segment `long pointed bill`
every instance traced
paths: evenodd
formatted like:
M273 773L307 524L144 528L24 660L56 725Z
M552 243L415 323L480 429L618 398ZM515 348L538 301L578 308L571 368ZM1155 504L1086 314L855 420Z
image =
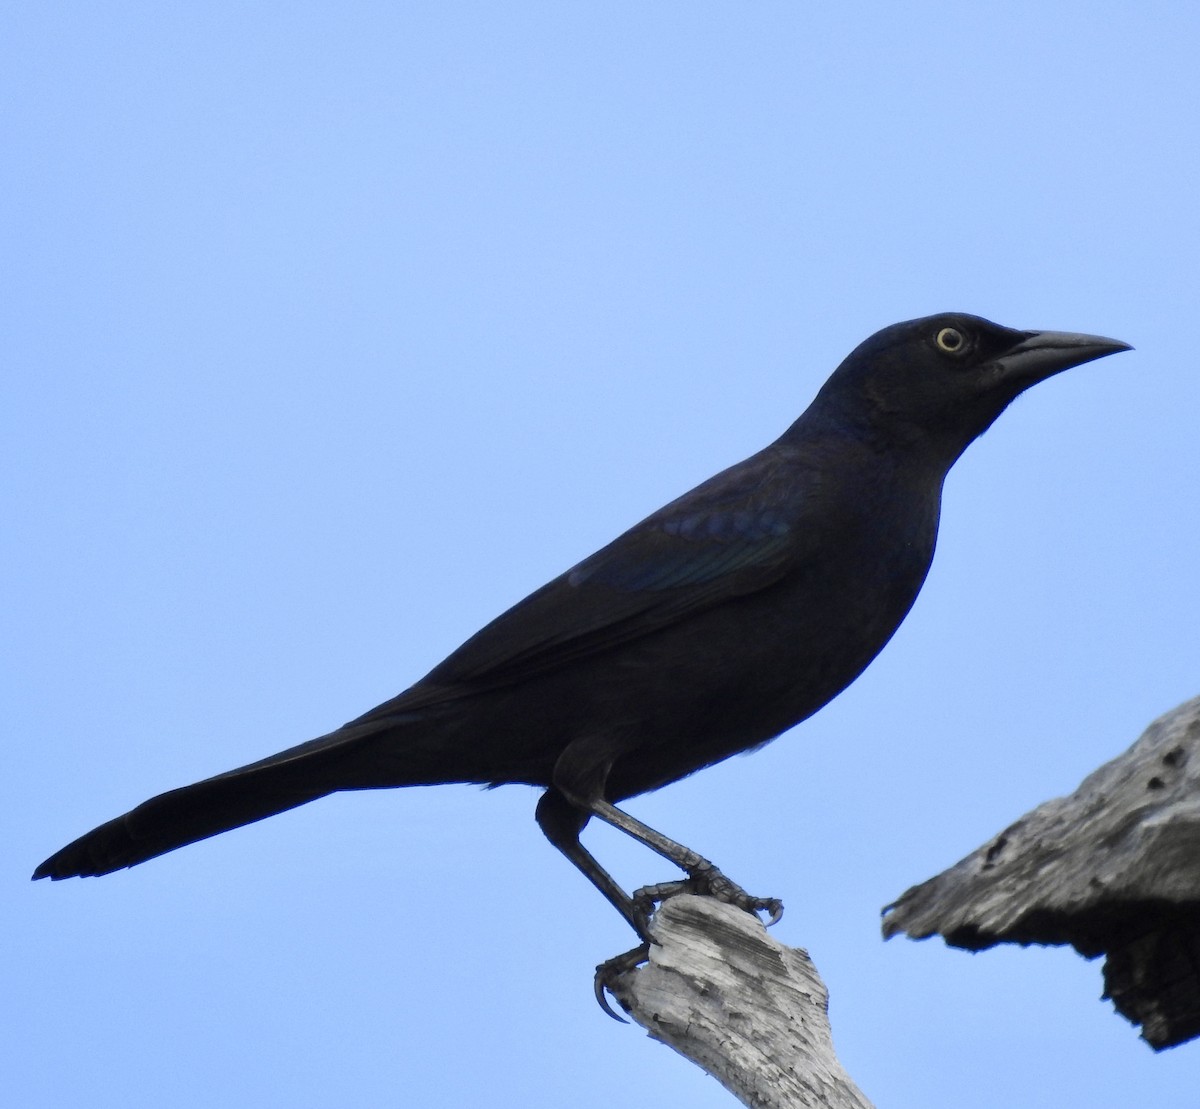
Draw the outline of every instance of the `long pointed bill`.
M1046 331L1025 332L1025 338L997 359L996 363L1004 378L1018 382L1024 387L1078 365L1116 353L1133 349L1130 345L1117 340L1093 335Z

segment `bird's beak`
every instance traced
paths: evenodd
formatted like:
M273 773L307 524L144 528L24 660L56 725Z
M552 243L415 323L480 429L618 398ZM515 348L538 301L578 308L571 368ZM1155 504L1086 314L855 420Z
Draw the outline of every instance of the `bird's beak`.
M997 359L995 364L1005 379L1019 382L1024 387L1078 365L1116 353L1133 349L1130 345L1117 340L1093 335L1047 331L1029 331L1023 333L1025 337Z

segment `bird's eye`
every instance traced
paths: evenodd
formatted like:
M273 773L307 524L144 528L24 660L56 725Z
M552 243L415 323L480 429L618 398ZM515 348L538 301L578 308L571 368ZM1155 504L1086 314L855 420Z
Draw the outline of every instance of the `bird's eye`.
M967 344L966 338L962 332L952 327L945 327L938 332L935 339L937 345L940 350L949 354L959 354L964 350Z

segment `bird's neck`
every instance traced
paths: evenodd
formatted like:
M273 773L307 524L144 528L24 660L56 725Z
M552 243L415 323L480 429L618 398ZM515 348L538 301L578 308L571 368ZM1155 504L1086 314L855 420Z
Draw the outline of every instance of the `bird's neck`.
M848 454L859 454L870 461L875 472L908 472L924 483L933 482L939 486L966 445L944 441L924 429L905 421L877 418L876 414L859 404L839 403L838 398L819 398L785 431L778 441L780 445L844 457Z

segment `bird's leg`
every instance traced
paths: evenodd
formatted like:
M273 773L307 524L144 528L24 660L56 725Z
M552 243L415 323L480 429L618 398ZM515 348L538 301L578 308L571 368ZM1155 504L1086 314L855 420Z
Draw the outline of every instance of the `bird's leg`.
M622 811L604 798L606 783L613 764L614 743L604 737L583 736L566 745L554 766L553 785L540 800L536 816L548 838L590 879L630 923L644 943L653 943L647 922L656 903L676 893L689 892L711 896L751 913L769 912L769 925L778 922L784 906L777 898L755 898L729 879L710 861ZM577 841L590 814L622 831L679 867L689 876L686 880L644 887L629 898Z
M594 979L594 990L597 1001L605 1012L619 1022L626 1023L613 1009L608 1002L609 983L618 975L634 968L648 959L651 940L643 916L640 920L633 900L582 845L578 837L590 818L590 813L572 804L563 794L552 788L541 796L535 814L538 823L548 840L572 862L623 916L643 941L639 946L598 965Z
M763 911L769 913L768 926L775 924L782 917L783 905L779 899L754 897L728 878L709 860L658 832L602 799L588 801L589 812L629 835L676 865L688 875L687 879L643 887L633 893L632 902L635 928L644 939L649 939L648 919L655 905L670 896L684 891L713 897L754 914Z
M652 941L643 922L639 921L634 901L582 845L579 837L591 814L575 806L562 793L550 788L540 799L535 812L535 818L547 838L611 903L637 933L644 944Z

